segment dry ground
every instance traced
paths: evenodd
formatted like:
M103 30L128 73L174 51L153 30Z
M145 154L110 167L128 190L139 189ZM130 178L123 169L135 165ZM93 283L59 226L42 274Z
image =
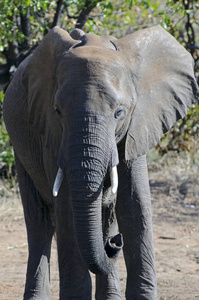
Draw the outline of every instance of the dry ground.
M199 299L199 168L182 165L176 160L176 165L171 167L162 167L154 164L149 168L152 199L154 236L156 260L158 284L159 296L160 300L188 300ZM27 251L26 232L22 214L22 209L19 200L13 197L13 193L8 191L5 186L1 184L0 189L1 200L0 201L0 300L11 300L22 299L25 278L27 255ZM56 245L53 241L51 265L51 278L52 300L58 299L58 275ZM122 299L126 299L124 295L126 275L123 259L121 254L119 261L122 295Z

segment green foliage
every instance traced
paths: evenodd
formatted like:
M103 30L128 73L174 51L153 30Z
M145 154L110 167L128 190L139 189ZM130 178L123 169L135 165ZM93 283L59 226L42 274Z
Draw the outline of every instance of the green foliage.
M5 166L8 168L8 176L11 176L11 171L12 167L14 164L14 154L13 149L10 143L9 137L5 128L5 126L1 117L0 128L0 135L1 139L0 140L0 168L1 168ZM2 91L0 91L0 100L1 106L2 106L4 95Z
M99 34L104 33L112 35L118 38L127 34L135 31L142 28L149 26L163 23L163 19L162 15L164 15L164 6L160 5L161 1L125 0L121 1L117 0L113 0L109 1L103 1L98 4L95 10L92 11L90 18L86 24L86 30L93 31L99 33Z
M0 134L1 138L0 143L0 160L1 166L4 165L8 166L9 174L10 176L11 172L11 169L14 163L14 154L13 149L10 143L8 134L7 133L6 129L2 128L2 126L0 126Z
M56 0L52 1L46 0L0 0L0 65L18 58L25 42L27 47L31 48L31 46L39 42L53 25L55 20L56 13L59 12L59 24L64 28L70 32L76 26L81 14L85 14L86 22L83 29L87 32L90 31L100 34L108 34L119 38L140 29L154 25L160 24L168 31L190 52L194 59L195 73L197 78L199 78L199 51L196 45L199 44L199 30L198 15L199 5L196 0L193 1L189 0L184 1L180 0L106 0ZM193 146L199 138L199 106L197 102L190 110L186 118L176 123L172 130L162 139L157 148L161 154L171 151L180 152L193 152ZM0 91L0 164L6 164L10 170L14 161L14 157L12 148L2 120L2 109L3 93ZM23 18L27 18L28 22L27 30L23 30L22 21ZM58 11L58 3L61 3L61 7Z
M30 13L31 31L33 34L32 39L32 43L36 42L35 41L35 34L39 40L38 34L40 33L40 37L42 38L47 25L47 22L45 14L52 9L56 1L41 0L35 1L37 0L22 0L18 1L18 0L13 1L5 0L1 0L0 5L0 51L7 50L9 43L16 40L19 44L24 41L27 37L23 33L20 27L19 19L21 14L26 15L28 10Z

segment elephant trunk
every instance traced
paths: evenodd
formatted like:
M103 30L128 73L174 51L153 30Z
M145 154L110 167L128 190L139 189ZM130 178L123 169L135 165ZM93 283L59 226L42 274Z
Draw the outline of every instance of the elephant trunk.
M112 168L111 149L111 143L107 143L105 126L92 126L89 121L89 125L81 127L77 132L73 133L72 143L69 146L67 164L67 176L69 179L69 183L74 221L77 243L83 260L91 272L98 273L107 274L111 272L115 263L115 259L118 251L122 248L122 239L121 235L110 238L104 246L102 226L102 196L104 184L104 180L108 170ZM112 175L113 179L117 177L115 168ZM117 182L116 178L111 180ZM115 187L113 192L116 192Z
M58 195L59 189L61 185L64 178L64 173L62 169L60 167L57 173L53 188L53 196L56 197ZM111 185L111 190L114 195L117 191L118 185L118 180L117 167L115 166L111 169L110 173Z
M101 162L96 159L87 157L86 160L78 157L72 159L69 165L69 170L68 175L70 179L69 184L70 188L73 214L74 218L76 237L81 256L88 267L93 273L102 273L106 274L111 273L114 260L110 260L104 248L105 248L103 240L102 223L102 200L103 182L105 177L105 173L100 167ZM81 168L82 164L89 165L86 167ZM118 242L118 249L121 248ZM76 165L80 163L79 167Z

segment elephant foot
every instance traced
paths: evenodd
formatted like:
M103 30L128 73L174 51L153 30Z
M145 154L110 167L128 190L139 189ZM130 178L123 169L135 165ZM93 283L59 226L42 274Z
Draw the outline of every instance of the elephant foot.
M112 272L108 275L96 275L96 292L95 296L96 300L122 300L121 296L120 287L120 282L119 278L118 269L117 263L116 263Z
M36 294L33 292L29 293L25 293L23 299L24 300L42 300L40 299L45 300L49 300L51 299L50 295Z

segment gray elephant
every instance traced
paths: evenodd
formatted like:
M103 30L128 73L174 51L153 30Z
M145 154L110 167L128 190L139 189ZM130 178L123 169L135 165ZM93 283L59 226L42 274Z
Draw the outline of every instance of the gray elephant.
M76 30L69 35L66 31L56 27L49 32L32 55L25 59L18 69L6 93L3 107L6 126L14 147L20 189L26 222L29 253L24 299L50 299L49 268L52 236L56 232L57 239L60 286L60 299L91 299L91 282L89 270L96 274L96 299L101 300L109 299L116 300L121 299L117 266L118 251L122 248L124 239L124 255L127 273L126 300L143 299L153 300L158 299L154 258L150 196L146 158L147 151L155 146L165 132L171 128L175 121L185 116L188 109L199 95L198 87L194 78L192 59L189 53L169 34L159 26L138 31L118 40L108 36L102 37ZM123 236L118 233L117 223Z

